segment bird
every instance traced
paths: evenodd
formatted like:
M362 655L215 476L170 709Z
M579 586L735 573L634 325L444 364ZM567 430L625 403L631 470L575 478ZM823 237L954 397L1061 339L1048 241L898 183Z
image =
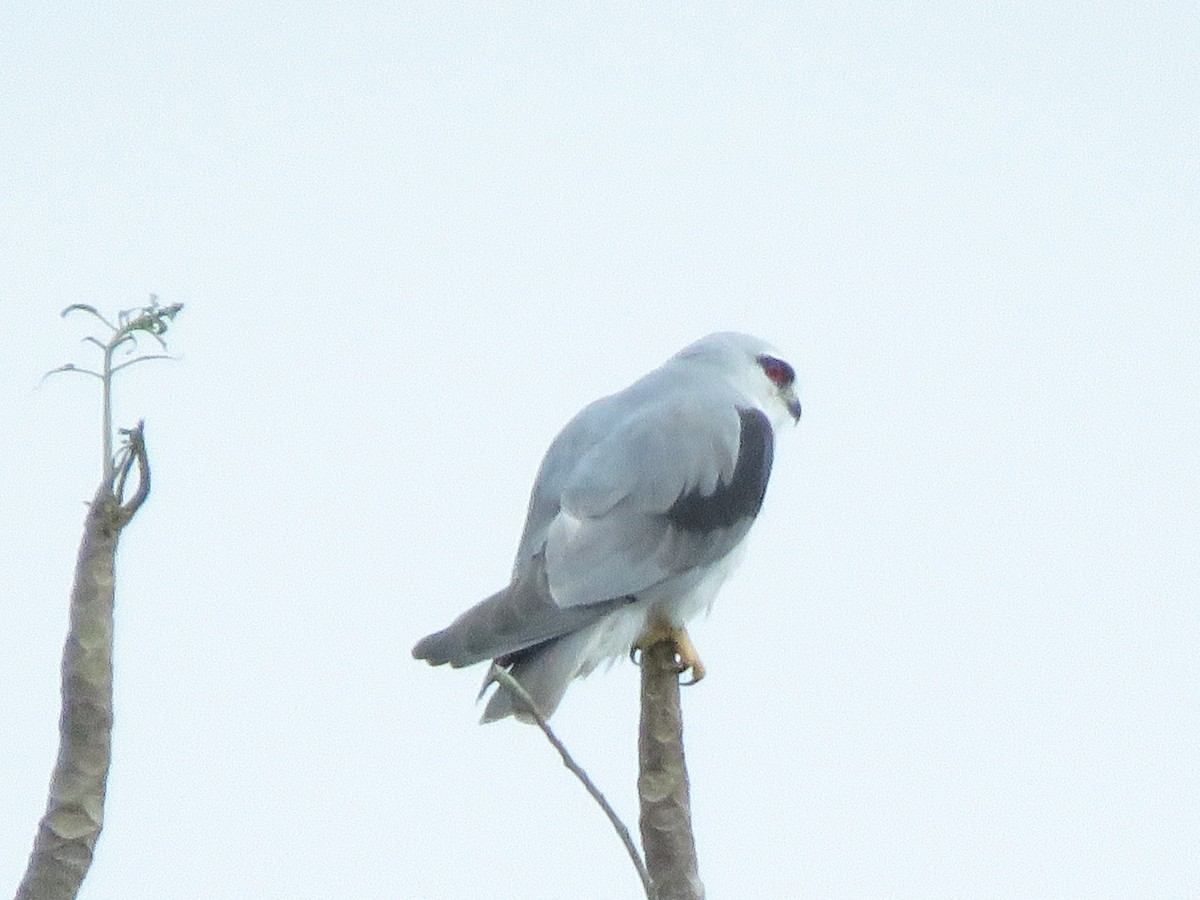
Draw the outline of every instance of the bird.
M574 416L551 443L537 472L509 584L464 612L447 627L421 639L411 651L416 659L457 668L491 659L521 685L544 720L556 710L572 680L590 673L601 663L646 648L665 637L675 642L677 668L695 683L707 673L685 625L712 604L721 585L742 556L745 539L762 505L773 463L776 431L801 419L794 368L763 340L736 332L718 332L695 341L625 389L592 402ZM525 704L500 685L490 697L480 721L486 723L512 716L524 722L536 721ZM496 678L490 668L480 698Z

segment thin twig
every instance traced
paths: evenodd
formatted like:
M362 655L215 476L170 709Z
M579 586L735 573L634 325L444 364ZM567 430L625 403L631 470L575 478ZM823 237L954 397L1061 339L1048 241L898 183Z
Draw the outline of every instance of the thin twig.
M109 329L115 331L116 327L110 322L94 307L87 304L77 303L69 306L62 311L61 316L64 318L72 312L81 311L89 313L109 327Z
M125 437L126 442L122 449L121 459L117 467L117 478L114 494L123 516L130 519L135 514L148 496L150 489L150 467L144 441L144 420L140 420L137 426L131 429L120 429L120 433ZM136 461L138 468L138 488L127 504L123 498L128 475Z
M581 782L587 791L600 806L616 831L641 879L648 900L654 900L654 889L645 864L628 828L624 824L610 804L585 771L575 762L562 742L554 733L530 696L520 684L508 671L493 663L489 677L511 693L525 708L551 744L559 754L563 763Z
M162 337L182 308L182 304L159 305L157 296L151 294L149 306L120 311L116 326L88 304L73 304L62 311L64 317L73 312L85 312L93 316L108 327L113 332L106 342L94 336L86 336L83 340L96 346L102 351L102 364L100 373L82 369L69 362L47 373L43 380L51 374L66 372L81 372L99 377L102 383L102 444L103 480L112 483L117 473L113 456L112 420L112 383L116 373L136 363L151 359L174 359L169 354L148 354L140 351L138 336L142 334L150 335L165 351L166 344ZM119 348L127 344L126 357L141 352L138 356L114 365L113 358Z
M72 363L67 363L55 369L46 372L39 381L38 388L52 375L71 372L90 375L103 380L103 376L101 373L79 367Z
M134 364L150 360L157 360L162 359L175 360L176 357L166 354L153 354L138 357L116 365L110 369L113 374Z

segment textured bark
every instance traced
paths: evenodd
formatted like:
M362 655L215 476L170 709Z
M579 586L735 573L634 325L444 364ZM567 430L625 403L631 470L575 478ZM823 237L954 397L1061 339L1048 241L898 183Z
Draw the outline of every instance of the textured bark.
M699 876L691 819L689 785L683 748L678 664L676 660L676 646L671 639L662 639L643 649L641 657L641 715L639 737L639 771L638 786L642 842L657 900L702 900L705 891Z
M51 780L46 811L40 824L25 875L16 895L16 900L68 900L75 897L88 870L102 826L107 777L111 761L113 614L115 590L115 557L119 535L149 492L149 474L140 428L130 435L129 455L116 475L116 494L110 479L105 479L89 507L79 553L71 597L69 630L63 651L59 753ZM123 507L118 499L133 461L138 461L140 481L135 497Z

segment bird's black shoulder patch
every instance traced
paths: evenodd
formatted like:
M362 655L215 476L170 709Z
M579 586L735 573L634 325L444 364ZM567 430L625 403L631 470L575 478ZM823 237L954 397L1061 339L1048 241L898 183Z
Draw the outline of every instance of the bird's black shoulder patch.
M694 491L683 493L666 513L673 526L688 532L702 534L728 528L742 520L755 517L761 508L773 461L774 439L771 423L761 410L738 408L741 423L739 450L734 470L729 481L719 483L714 491L707 495Z

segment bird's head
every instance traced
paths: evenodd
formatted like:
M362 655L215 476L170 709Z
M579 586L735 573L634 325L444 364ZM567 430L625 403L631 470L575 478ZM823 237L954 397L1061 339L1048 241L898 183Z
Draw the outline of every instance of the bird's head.
M738 390L765 412L775 428L786 422L798 422L801 415L801 405L795 391L795 369L768 344L755 337L734 332L720 332L705 337L681 351L677 357L714 369Z

